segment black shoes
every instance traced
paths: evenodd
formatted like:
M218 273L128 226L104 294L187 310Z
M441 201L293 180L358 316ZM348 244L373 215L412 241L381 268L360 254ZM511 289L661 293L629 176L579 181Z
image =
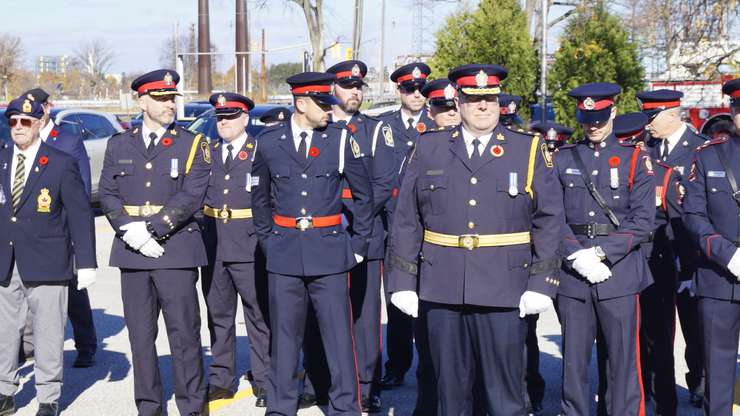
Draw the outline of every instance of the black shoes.
M73 368L88 368L94 366L95 362L95 356L93 353L85 352L78 352L76 359L73 364Z
M393 373L389 372L382 378L380 382L380 386L382 390L388 390L393 389L402 385L403 383L403 376L397 376Z
M541 403L533 403L528 407L527 412L528 416L536 416L540 415L543 410Z
M328 405L328 398L319 398L312 394L307 393L303 393L299 398L298 409L305 409L314 406Z
M257 387L253 388L253 393L256 398L255 405L256 407L261 408L265 408L267 403L266 396L266 390L262 387Z
M211 385L208 389L208 402L213 401L225 399L230 399L234 397L234 393L232 390L217 386Z
M382 411L382 406L381 401L379 396L375 395L371 395L363 398L361 402L362 408L362 412L367 413L376 413Z
M16 411L15 407L14 396L6 396L0 394L0 416L4 416L13 415Z
M38 411L35 416L59 416L59 406L56 402L54 403L40 403Z

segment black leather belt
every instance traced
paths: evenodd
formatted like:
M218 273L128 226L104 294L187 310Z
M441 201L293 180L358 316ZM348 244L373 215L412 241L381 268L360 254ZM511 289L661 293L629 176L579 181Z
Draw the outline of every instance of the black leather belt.
M574 234L579 235L585 235L590 238L593 238L597 236L607 236L612 232L616 231L616 227L611 224L588 223L586 224L568 224Z

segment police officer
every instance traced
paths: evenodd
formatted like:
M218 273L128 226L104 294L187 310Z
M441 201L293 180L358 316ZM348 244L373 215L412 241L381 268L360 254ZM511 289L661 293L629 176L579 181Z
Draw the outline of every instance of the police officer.
M522 128L524 122L519 115L518 112L521 102L521 97L519 96L505 94L501 94L499 98L499 103L501 114L501 123L505 126L512 126L518 128Z
M526 328L524 315L542 312L551 306L558 284L559 255L558 247L562 217L562 205L549 153L538 135L523 135L498 124L500 83L508 72L498 65L469 64L451 70L448 77L458 88L457 104L462 118L462 125L423 134L410 158L394 218L390 249L393 267L389 281L392 303L409 315L426 317L429 345L437 381L439 415L456 415L469 413L475 374L482 378L486 408L489 414L515 415L525 412L522 353Z
M284 121L289 117L291 113L289 109L279 106L266 111L260 116L259 120L267 126L271 126Z
M50 116L52 104L49 100L49 94L40 88L33 88L22 95L31 94L42 107L44 114L41 120L43 125L40 135L42 141L74 157L77 163L88 197L91 195L91 183L90 160L81 136L59 127ZM96 333L88 294L87 290L77 290L75 283L69 285L68 306L68 314L73 330L75 345L78 354L72 366L78 368L86 368L94 365L97 346ZM31 329L31 325L27 325L27 332Z
M26 321L26 310L33 315L34 366L39 416L58 416L63 374L63 350L69 282L73 280L73 267L77 267L78 277L76 285L79 291L93 284L96 278L95 234L92 211L74 158L44 143L39 136L44 112L41 105L30 93L10 101L5 113L11 130L12 144L5 144L0 151L0 243L5 248L0 256L0 364L0 415L15 414L14 396L19 384L18 359L20 344L19 331Z
M544 123L540 122L533 123L530 127L530 130L540 133L543 137L544 140L547 145L549 151L552 153L557 149L568 142L574 131L572 128L550 121L545 121Z
M416 142L418 135L436 126L427 113L424 96L421 92L431 71L428 65L421 62L415 62L398 67L389 77L397 86L401 103L400 109L378 116L381 120L392 127L394 135L394 150L395 168L399 175L393 186L391 198L386 206L387 229L390 233L394 209L401 181L404 162ZM388 301L386 304L388 319L386 330L388 360L385 364L385 373L381 381L382 388L390 389L400 386L406 373L412 364L414 344L413 342L414 324L411 318L400 311ZM386 287L386 299L390 299Z
M357 352L361 399L363 412L375 413L381 410L380 391L381 363L382 355L380 346L381 342L381 269L385 251L385 232L383 222L384 208L390 197L396 175L393 149L395 145L392 128L381 121L363 114L359 110L363 100L364 77L367 73L367 65L355 59L338 63L327 69L328 73L336 74L334 94L340 104L334 106L332 115L333 121L348 128L358 142L363 153L372 157L364 158L373 188L373 229L366 260L354 267L350 272L350 292L353 316L353 330ZM346 207L346 214L350 217L353 209L353 196L345 180L342 191L342 200Z
M568 94L577 100L576 118L585 131L585 138L576 144L562 146L555 155L556 168L562 188L566 222L563 245L565 259L557 305L562 329L564 370L561 412L565 415L588 415L591 401L587 374L592 348L599 327L602 331L606 347L610 382L607 400L608 413L615 415L635 415L644 413L644 403L638 358L639 303L638 295L652 281L645 257L640 253L640 243L648 237L655 219L655 202L654 172L649 155L633 144L618 141L612 132L615 114L614 97L622 91L618 85L609 83L591 83L572 89Z
M173 70L162 69L147 73L135 79L130 86L138 94L138 103L144 116L142 125L109 139L100 180L100 206L116 233L111 251L110 266L121 268L121 285L124 315L132 351L135 401L139 415L160 415L163 411L163 393L155 344L160 308L165 318L165 325L172 349L175 399L181 415L199 415L203 409L207 393L203 370L200 334L200 315L196 286L198 267L207 265L207 258L199 227L192 215L202 208L212 160L209 145L202 135L195 135L175 125L175 99L179 75Z
M709 415L728 415L732 414L736 362L740 324L740 248L740 196L737 180L740 175L740 96L740 77L724 83L722 91L729 96L735 130L733 137L714 140L702 146L697 152L686 183L686 194L684 202L685 224L698 243L701 253L696 280L696 290L704 350L704 359L706 374L706 389L704 399L704 414Z
M359 144L348 129L335 123L328 124L332 105L340 104L331 93L335 75L326 73L306 72L288 78L294 98L295 110L289 121L265 129L260 135L252 173L254 222L267 260L270 320L272 336L270 382L268 388L267 415L296 415L298 403L298 383L295 376L309 304L314 307L331 375L331 386L329 390L330 415L359 415L360 411L348 289L347 271L363 261L372 231L372 189ZM353 197L352 236L342 226L341 179L346 179Z
M454 126L460 124L461 120L460 115L454 100L457 95L457 90L448 79L439 79L428 82L422 89L422 93L427 100L429 114L437 127L441 127Z
M209 101L215 110L218 134L221 140L211 144L213 159L211 175L203 207L204 221L204 236L209 254L209 267L204 268L202 286L208 310L208 321L211 338L211 351L213 359L210 365L208 401L233 397L236 384L236 331L235 322L237 307L237 297L241 297L250 348L251 377L257 407L266 407L266 388L269 370L269 349L270 333L266 318L267 307L266 276L256 268L257 252L257 238L252 220L251 197L252 184L251 171L256 141L245 132L249 121L249 112L254 106L253 100L235 93L212 94Z
M701 337L697 305L692 280L696 272L698 257L698 248L689 235L680 217L674 217L667 227L658 229L651 263L655 284L643 293L642 312L643 321L654 319L654 325L650 325L642 332L644 343L649 346L653 346L643 358L648 366L644 374L656 402L656 407L660 414L670 415L675 414L676 398L673 356L665 353L673 350L673 329L675 325L675 311L677 307L686 345L684 356L689 370L685 376L690 395L690 403L700 408L704 391ZM707 139L693 131L681 118L681 100L683 92L663 89L659 90L639 92L637 96L642 110L651 120L647 126L651 138L645 142L652 159L670 167L683 178L688 173L697 147L703 144Z

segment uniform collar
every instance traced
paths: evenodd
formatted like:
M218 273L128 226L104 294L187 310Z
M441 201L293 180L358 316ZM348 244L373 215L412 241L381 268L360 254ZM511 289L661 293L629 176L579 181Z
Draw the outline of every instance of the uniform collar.
M228 150L226 149L229 144L233 145L233 150L238 150L244 147L248 136L246 132L246 130L243 134L236 139L231 142L222 141L222 147L224 155L225 154L227 154Z
M50 118L45 126L40 130L39 134L42 140L45 142L48 138L51 132L54 128L55 126L54 122Z
M24 155L26 161L30 161L32 164L35 159L42 142L40 139L33 144L24 150L17 147L17 145L13 144L13 150L14 156L20 153Z
M676 131L670 135L665 139L664 145L667 143L669 146L669 151L675 148L676 144L678 143L685 132L686 132L687 128L686 124L682 122L680 127Z
M418 124L420 120L423 113L423 109L415 116L412 115L404 109L402 108L401 107L400 112L401 118L405 126L408 127L407 122L409 118L413 118L413 123L414 125Z
M147 127L145 123L141 123L142 131L142 137L146 140L144 141L149 140L149 136L152 131ZM157 138L157 140L161 138L165 133L167 129L166 127L162 126L160 126L154 133L156 134Z

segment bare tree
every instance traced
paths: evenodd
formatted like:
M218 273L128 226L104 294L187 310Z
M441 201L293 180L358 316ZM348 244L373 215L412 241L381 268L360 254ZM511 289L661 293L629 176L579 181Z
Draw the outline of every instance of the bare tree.
M20 38L7 34L0 34L0 83L5 98L9 99L8 88L9 84L17 74L20 68L20 58L23 52Z
M75 53L75 64L78 68L87 82L88 89L87 93L94 97L98 97L105 88L106 84L106 75L110 70L113 60L113 51L101 40L95 39L83 44Z
M642 47L642 55L651 59L651 73L661 73L668 78L709 78L716 75L722 65L737 66L740 62L740 42L736 33L732 32L740 20L740 0L623 0L614 4L622 11L623 19L633 37Z
M323 8L323 0L290 0L302 8L308 28L309 36L313 54L312 61L313 71L322 71L324 68L324 61L328 48L324 48L324 31Z

